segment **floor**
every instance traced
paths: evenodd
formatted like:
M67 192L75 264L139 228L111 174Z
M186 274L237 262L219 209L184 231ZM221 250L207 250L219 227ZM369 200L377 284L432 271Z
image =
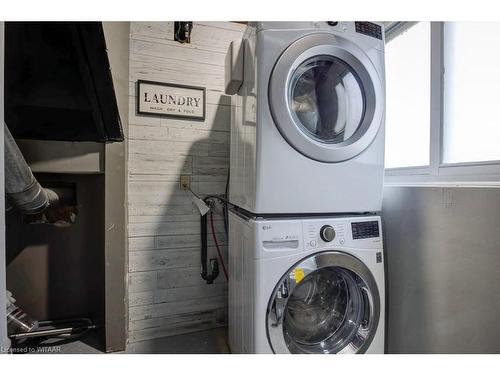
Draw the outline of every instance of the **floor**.
M210 330L163 338L133 343L129 344L125 353L129 354L150 353L191 354L226 354L230 353L228 345L227 327L223 327Z
M210 330L191 333L180 335L132 343L128 344L126 351L122 352L117 352L117 354L226 354L230 353L228 345L227 327L223 327ZM94 348L91 340L85 340L88 342L78 341L62 345L58 352L64 354L102 354L102 352Z

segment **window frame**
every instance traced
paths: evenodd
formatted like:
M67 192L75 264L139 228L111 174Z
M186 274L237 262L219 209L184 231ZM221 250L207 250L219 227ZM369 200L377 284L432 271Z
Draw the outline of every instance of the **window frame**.
M442 184L465 185L500 185L500 160L477 162L443 163L443 104L445 67L444 62L444 22L431 22L431 35L430 46L431 50L430 95L430 131L429 166L385 168L385 184L406 184ZM404 30L415 24L403 22L401 27L395 29ZM391 39L397 37L393 35ZM405 23L409 26L404 27Z

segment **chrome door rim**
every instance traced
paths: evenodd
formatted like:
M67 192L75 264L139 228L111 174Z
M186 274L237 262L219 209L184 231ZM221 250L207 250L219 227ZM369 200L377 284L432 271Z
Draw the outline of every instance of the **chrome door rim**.
M367 55L358 47L346 39L331 34L317 33L305 36L291 44L281 55L272 71L269 83L269 105L273 119L278 129L287 142L299 152L308 157L318 161L331 163L344 161L355 157L367 148L375 138L382 122L384 104L384 93L379 76L373 64ZM361 83L365 94L365 115L354 135L342 143L330 144L317 141L305 134L295 120L288 103L289 83L295 69L308 59L319 55L325 55L332 56L341 60L355 72Z
M283 319L277 319L272 309L275 300L280 287L285 280L290 277L290 273L297 268L303 269L305 278L311 273L323 268L334 267L342 268L352 272L361 278L365 285L370 307L370 322L367 328L362 331L360 327L353 340L346 342L344 346L335 353L364 353L370 345L377 330L380 314L380 298L378 288L375 280L372 274L366 265L360 260L354 256L340 251L327 251L308 256L295 264L287 271L279 281L274 289L268 304L266 315L266 324L268 340L274 353L279 354L289 354L290 351L285 340L283 323ZM292 283L285 302L283 305L283 312L289 297L292 295L295 288L299 283Z

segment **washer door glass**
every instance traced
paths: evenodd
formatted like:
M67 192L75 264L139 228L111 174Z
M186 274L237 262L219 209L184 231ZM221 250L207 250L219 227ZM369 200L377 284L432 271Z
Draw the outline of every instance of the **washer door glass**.
M357 283L356 276L349 271L338 267L332 267L316 271L308 275L293 291L284 309L283 331L287 345L291 353L313 352L336 353L350 341L363 323L365 308L362 293Z
M378 290L372 274L360 260L347 254L338 252L328 252L317 254L304 260L290 270L281 280L277 286L269 304L267 320L268 334L274 353L322 353L326 354L343 353L362 353L367 349L376 331L380 307Z
M323 55L310 58L301 64L294 72L291 79L289 97L289 106L295 120L305 134L320 142L329 143L341 143L350 138L356 131L363 120L365 105L364 92L357 76L350 66L336 57Z

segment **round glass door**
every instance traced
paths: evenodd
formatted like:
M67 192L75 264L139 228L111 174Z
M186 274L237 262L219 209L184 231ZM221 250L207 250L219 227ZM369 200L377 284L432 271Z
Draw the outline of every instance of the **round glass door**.
M281 134L292 147L305 156L318 161L331 163L344 161L355 157L367 148L375 138L382 123L385 97L377 70L367 54L357 46L348 40L331 34L319 33L305 36L291 44L278 59L271 74L269 84L269 105L274 122Z
M295 266L285 275L277 286L270 301L267 320L268 334L274 353L322 353L326 354L343 353L361 353L365 351L372 339L377 327L379 312L378 290L372 275L363 263L356 258L340 252L328 252L317 254L304 260Z
M293 73L289 87L289 106L296 122L305 134L320 142L329 143L341 143L350 138L356 131L363 120L365 103L363 88L360 84L355 72L343 61L332 56L315 56L302 63Z

